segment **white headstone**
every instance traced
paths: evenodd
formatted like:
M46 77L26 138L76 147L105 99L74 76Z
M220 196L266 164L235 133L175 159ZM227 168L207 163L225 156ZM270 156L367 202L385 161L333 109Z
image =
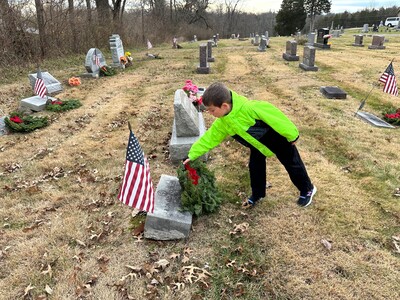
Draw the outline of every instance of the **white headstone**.
M45 72L41 72L42 76L42 78L47 89L47 93L51 95L53 95L59 93L63 90L61 83L50 74L51 73ZM37 73L33 73L28 75L32 88L33 90L37 79Z
M85 67L88 73L89 73L94 77L96 77L96 75L99 75L100 68L106 65L105 57L104 56L100 50L96 48L91 48L87 53L85 60ZM95 54L98 58L100 67L97 65L95 59Z

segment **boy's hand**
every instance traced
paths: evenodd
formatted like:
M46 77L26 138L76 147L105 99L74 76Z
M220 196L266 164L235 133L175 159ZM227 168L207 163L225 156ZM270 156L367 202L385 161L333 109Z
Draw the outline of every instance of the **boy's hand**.
M185 165L190 162L190 159L188 158L184 160L183 163Z

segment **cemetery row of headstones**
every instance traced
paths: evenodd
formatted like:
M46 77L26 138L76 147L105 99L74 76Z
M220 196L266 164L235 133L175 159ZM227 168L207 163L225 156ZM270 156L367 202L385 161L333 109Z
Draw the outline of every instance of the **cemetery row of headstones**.
M269 34L267 30L264 35L261 35L261 37L256 33L251 33L250 36L251 44L254 46L258 46L257 51L261 52L265 52L267 48L269 45Z

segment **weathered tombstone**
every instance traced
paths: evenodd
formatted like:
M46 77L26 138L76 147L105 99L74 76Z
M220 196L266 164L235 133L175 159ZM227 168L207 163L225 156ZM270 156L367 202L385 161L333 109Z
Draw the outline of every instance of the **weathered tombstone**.
M27 110L36 111L34 112L42 111L45 109L46 105L49 101L54 101L58 99L48 96L44 97L46 98L42 98L39 96L34 96L20 100L20 106L22 110L29 109Z
M333 30L332 32L332 36L335 37L340 37L340 30Z
M346 99L347 93L335 86L322 86L320 89L320 91L326 98L331 99Z
M87 53L85 60L85 65L86 71L89 73L82 74L82 76L87 77L99 77L100 69L102 67L106 65L106 61L104 56L102 52L99 49L95 48L91 48ZM99 66L96 62L96 61L96 57L97 57Z
M214 47L217 47L217 41L218 43L217 37L215 34L213 37L214 45Z
M286 44L286 51L287 52L283 53L283 59L287 60L288 61L299 61L299 55L298 57L296 53L297 51L297 42L295 41L287 41Z
M179 163L182 159L186 158L191 146L205 131L204 119L202 113L197 111L197 110L191 102L183 90L180 89L175 92L174 99L174 119L171 139L169 147L171 161L174 163Z
M343 35L344 31L344 27L342 25L340 28L340 31Z
M355 42L351 45L359 47L364 47L363 42L363 35L355 35Z
M235 34L231 34L231 39L236 39L236 38Z
M362 31L363 33L367 33L369 30L369 24L364 24L363 27Z
M192 214L187 211L185 212L181 211L181 186L177 177L162 174L155 193L155 205L153 213L147 213L144 231L144 237L148 239L161 240L173 240L187 238L190 232L192 221Z
M214 62L215 60L214 56L213 58L212 55L212 43L213 43L212 41L208 41L207 44L207 62Z
M255 46L259 46L259 36L257 33L255 36L253 45Z
M195 42L197 42L197 36L195 34L193 40Z
M177 49L177 39L175 36L172 41L173 45L172 46L173 49Z
M5 117L0 117L0 136L8 134L8 131L9 133L7 126L6 128L5 120L4 122Z
M307 46L314 46L315 40L315 36L316 36L315 32L310 32L308 35L308 40L306 44L304 45Z
M111 49L112 58L112 62L111 66L117 68L124 68L125 66L121 61L121 56L122 58L125 54L122 42L119 35L117 34L113 34L109 37L110 51Z
M299 67L304 70L307 71L318 71L318 67L314 65L315 61L315 55L316 51L315 47L310 46L306 46L304 47L303 62L299 64Z
M199 47L199 65L197 69L197 73L202 74L208 74L210 73L210 69L209 65L207 61L207 45L205 44L201 44Z
M269 32L267 31L265 31L265 38L268 39L269 39Z
M219 33L216 34L217 40L218 42L219 40Z
M61 83L50 74L51 73L45 72L41 72L43 80L47 90L47 94L50 95L54 95L58 93L62 92L63 89ZM28 75L29 79L32 88L33 90L37 79L37 73L33 73Z
M372 44L368 46L368 49L384 49L387 48L383 45L385 40L385 37L381 35L373 35Z
M261 38L260 44L257 50L257 51L261 52L265 52L267 47L267 41L263 35Z
M330 45L328 44L329 34L329 29L327 28L322 28L317 30L317 41L318 42L314 43L314 47L317 47L323 49L330 49Z
M378 127L391 128L391 129L396 128L396 127L388 123L374 115L366 112L358 111L356 114L361 118L366 121L373 125Z

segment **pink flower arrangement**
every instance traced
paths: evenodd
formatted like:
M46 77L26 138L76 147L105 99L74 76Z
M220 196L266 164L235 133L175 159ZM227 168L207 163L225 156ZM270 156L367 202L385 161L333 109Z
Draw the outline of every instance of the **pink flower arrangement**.
M190 80L186 80L185 82L185 86L182 89L184 90L188 97L192 102L195 106L200 106L198 105L202 104L202 96L198 97L197 94L199 90L197 86L193 84L194 83Z

